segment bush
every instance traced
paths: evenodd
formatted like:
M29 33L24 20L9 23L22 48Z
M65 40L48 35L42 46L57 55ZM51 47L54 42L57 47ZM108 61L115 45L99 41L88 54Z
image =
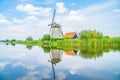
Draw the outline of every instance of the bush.
M42 41L46 40L50 40L51 38L49 34L45 34L42 38L41 40L44 40Z
M103 35L102 34L101 32L97 32L96 30L91 31L93 30L83 30L85 31L81 31L79 34L79 38L82 39L101 39Z

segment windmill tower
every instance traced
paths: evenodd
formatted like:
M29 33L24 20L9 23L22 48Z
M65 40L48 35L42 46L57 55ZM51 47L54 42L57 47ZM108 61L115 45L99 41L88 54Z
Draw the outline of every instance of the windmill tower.
M49 31L49 35L50 34L52 38L62 38L63 36L62 28L61 25L55 22L54 21L56 10L55 8L54 12L51 24L47 26L51 26Z

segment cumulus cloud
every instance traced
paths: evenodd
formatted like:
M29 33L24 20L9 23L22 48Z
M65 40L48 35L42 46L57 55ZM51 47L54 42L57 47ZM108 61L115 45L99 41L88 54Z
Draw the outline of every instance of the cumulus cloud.
M16 9L20 11L22 11L28 13L30 15L34 15L45 16L49 16L51 12L51 8L47 8L39 7L35 7L34 5L30 4L26 4L24 5L20 4L18 5L17 5Z
M38 22L39 19L37 17L33 16L28 16L25 18L21 19L13 18L13 22L15 23L22 24L20 23L24 24L22 23L27 24L28 24L36 22Z
M56 3L57 11L58 13L62 13L66 12L67 9L65 7L63 2L58 2Z
M1 33L3 34L0 34L1 36L1 38L5 38L5 37L9 39L13 38L18 39L26 39L26 37L31 36L35 39L39 39L37 38L42 37L42 35L48 32L50 27L50 26L47 25L51 22L51 19L47 18L43 19L44 18L39 18L35 16L28 16L26 17L21 19L17 18L13 18L12 22L11 20L12 24L13 25L9 25L9 27L0 27L0 30L2 30Z
M85 16L83 16L80 14L80 10L76 11L75 10L71 10L68 15L67 18L68 20L73 21L80 21L85 19Z
M1 14L0 15L0 24L11 24L11 22L6 19L6 17Z
M113 12L118 13L120 13L120 9L114 9Z

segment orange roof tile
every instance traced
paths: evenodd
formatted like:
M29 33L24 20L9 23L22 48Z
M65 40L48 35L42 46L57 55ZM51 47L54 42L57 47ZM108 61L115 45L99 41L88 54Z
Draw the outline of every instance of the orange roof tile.
M68 32L70 33L65 33L64 37L67 38L72 38L75 34L75 32Z
M64 51L64 52L66 55L75 56L76 54L75 55L74 51Z

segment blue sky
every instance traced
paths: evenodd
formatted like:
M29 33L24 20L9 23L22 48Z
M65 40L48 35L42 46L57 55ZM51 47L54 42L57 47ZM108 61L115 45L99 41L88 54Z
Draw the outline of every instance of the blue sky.
M55 19L56 22L62 25L63 33L73 31L79 32L86 29L90 29L92 30L96 29L96 30L101 32L105 35L108 35L112 37L120 36L120 0L0 0L0 39L24 39L29 36L31 36L35 39L41 38L43 35L49 32L49 28L50 28L48 25L51 21L53 11L56 7L57 11Z

